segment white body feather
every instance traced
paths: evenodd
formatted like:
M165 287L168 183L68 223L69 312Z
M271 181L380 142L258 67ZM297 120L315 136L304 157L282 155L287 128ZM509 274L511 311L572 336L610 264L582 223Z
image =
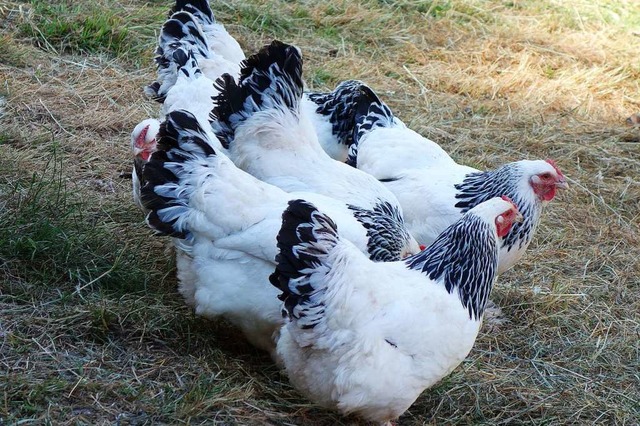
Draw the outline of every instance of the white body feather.
M239 167L261 180L273 184L288 192L297 191L311 191L337 199L349 204L365 208L371 208L381 199L401 208L395 196L372 176L334 160L327 155L320 145L311 121L304 115L299 116L286 109L275 108L256 112L243 123L236 131L235 138L229 149L230 156Z
M240 170L225 155L219 154L190 162L184 166L184 177L178 186L171 184L156 187L155 193L161 196L173 197L178 192L186 191L188 198L188 209L176 213L177 227L188 230L193 236L189 255L194 261L186 263L190 270L178 272L195 278L192 286L181 284L181 293L198 314L214 317L223 316L240 328L251 343L268 351L274 350L273 333L277 331L282 323L277 289L269 283L268 278L275 268L276 237L281 225L281 215L290 199L301 198L313 202L332 214L341 227L341 234L365 253L367 249L367 232L342 202L318 194L298 193L286 193L278 188L260 181ZM160 219L170 221L174 212L163 213L159 211ZM169 163L165 168L172 169Z
M278 355L282 360L292 384L314 401L328 408L337 409L345 414L354 412L368 419L395 418L407 410L424 389L431 386L447 375L465 359L474 344L481 322L470 320L457 295L447 293L441 284L430 283L421 272L407 270L402 263L375 264L362 257L353 257L354 248L345 244L339 247L332 256L335 273L326 298L335 302L325 308L328 325L326 330L303 331L291 322L282 329L277 349Z
M471 224L447 235L457 235L444 246L436 246L446 253L437 252L439 262L461 259L465 264L445 266L464 268L453 278L458 280L449 294L443 276L429 279L429 272L422 272L423 252L412 259L418 266L408 266L407 262L374 263L361 254L350 242L338 239L334 246L323 227L314 228L315 242L290 243L296 235L308 235L310 231L283 225L283 231L295 235L279 236L279 246L283 252L277 272L280 285L283 276L287 277L285 307L290 297L300 291L305 295L288 308L290 319L281 331L277 346L277 352L293 385L315 402L346 414L353 413L372 421L382 422L393 420L407 410L423 390L433 385L447 375L463 361L473 346L481 325L482 312L495 277L499 242L494 219L512 206L510 202L495 198L480 205L468 213L464 223ZM480 316L472 316L470 309L463 304L461 286L465 286L465 299L477 304ZM290 272L293 265L301 265L298 272ZM470 232L477 236L467 240L465 235ZM463 247L465 255L455 254ZM290 263L291 257L297 257L297 261ZM306 260L300 260L301 252Z
M357 167L378 179L385 181L385 185L397 198L402 206L407 227L420 244L429 245L443 230L461 217L464 212L455 206L460 200L456 198L457 190L456 185L461 184L468 175L480 171L470 167L458 164L436 143L407 128L395 127L391 128L376 128L363 136L358 145ZM503 246L500 251L498 271L501 273L511 268L524 254L531 240L539 222L544 202L540 201L533 191L529 179L533 174L547 172L555 173L553 166L542 160L533 161L524 160L510 164L520 172L521 178L508 183L512 188L513 193L497 194L492 196L507 195L514 200L525 216L529 231L525 239L511 247Z

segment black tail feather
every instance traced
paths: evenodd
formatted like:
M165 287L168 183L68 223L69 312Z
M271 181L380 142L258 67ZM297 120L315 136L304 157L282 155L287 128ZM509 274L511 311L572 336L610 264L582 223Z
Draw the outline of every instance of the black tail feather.
M395 124L395 118L389 107L382 101L372 89L364 84L360 86L360 93L354 111L353 143L350 145L348 157L346 163L354 167L357 167L358 144L363 136L375 128L380 128L393 127Z
M276 270L270 277L270 282L284 293L279 296L284 302L284 315L296 320L301 328L306 329L312 328L321 321L324 308L321 297L325 289L317 279L313 285L309 277L312 271L320 272L329 270L327 266L323 264L329 252L334 248L338 241L337 228L336 224L327 216L318 211L314 205L302 200L292 200L283 214L283 223L277 238L279 253L276 258L277 265Z
M237 126L257 111L268 108L286 108L297 113L302 95L304 86L302 78L302 58L299 50L295 47L275 40L271 44L264 47L256 54L243 61L241 65L242 69L238 84L231 76L225 75L216 81L216 87L220 93L213 99L215 106L211 114L214 130L225 148L229 147L234 137Z
M230 74L224 74L214 82L214 87L218 91L218 95L213 97L214 107L209 116L214 132L225 149L229 149L231 141L234 139L237 122L244 120L242 113L245 101L243 90L236 81Z
M210 6L208 0L176 0L176 3L169 13L169 18L175 13L181 11L189 12L193 15L203 24L211 24L215 23L215 17Z
M179 221L180 217L188 211L188 195L193 188L186 187L182 179L189 176L189 171L184 168L186 162L216 154L214 150L209 143L205 132L200 126L195 116L188 112L178 110L167 115L165 122L161 124L157 139L157 151L153 153L149 161L143 168L143 179L145 183L141 190L141 197L144 207L150 211L147 217L147 223L160 234L180 238L189 238L189 230L184 228Z

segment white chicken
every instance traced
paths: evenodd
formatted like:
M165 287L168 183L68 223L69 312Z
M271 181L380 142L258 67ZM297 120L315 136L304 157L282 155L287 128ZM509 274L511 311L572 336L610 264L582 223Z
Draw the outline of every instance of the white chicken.
M523 160L505 164L493 170L482 171L456 163L439 145L408 128L392 114L391 110L367 87L363 85L360 103L357 107L354 138L348 162L382 182L400 201L408 228L420 243L427 245L434 241L441 232L473 207L496 196L506 195L518 206L524 217L524 222L515 225L513 230L501 243L498 273L502 273L513 266L523 255L534 235L541 218L543 207L555 197L557 189L567 188L566 179L553 160Z
M177 69L172 53L177 47L193 49L195 60L205 64L200 67L206 77L213 82L225 71L237 79L241 63L245 58L245 54L239 44L215 18L207 0L184 1L178 0L170 13L171 18L163 26L156 52L156 62L159 78L145 89L145 93L151 98L164 103L166 95L177 79ZM300 113L307 116L312 123L322 147L332 158L342 162L346 161L349 147L352 142L354 116L356 101L360 94L359 88L362 83L355 80L341 82L332 92L305 92L301 102ZM192 16L193 20L188 18L188 14ZM187 12L180 14L173 13Z
M194 115L185 111L174 111L169 114L160 129L158 148L144 168L143 204L150 212L147 218L148 224L162 234L173 236L177 248L185 253L185 261L192 260L182 271L178 264L178 273L191 279L181 283L180 291L197 313L211 317L222 316L240 328L251 343L272 353L274 347L273 335L283 323L276 289L269 284L268 278L275 268L276 236L280 228L282 213L291 199L302 198L314 203L332 214L341 227L341 235L373 259L386 260L388 255L397 260L406 253L385 246L384 237L370 221L344 203L318 194L306 193L287 193L276 187L260 181L239 169L217 148Z
M277 346L277 353L292 384L313 401L325 407L339 410L343 414L354 414L378 423L390 422L407 410L423 390L435 384L460 364L471 350L481 325L484 310L496 276L499 241L508 234L514 221L522 219L515 205L506 198L492 198L474 207L448 228L424 251L401 261L374 264L338 234L340 227L325 213L303 200L291 201L283 216L282 228L278 236L277 269L269 279L283 292L281 296L288 321L281 331Z
M402 210L396 198L379 182L371 176L330 158L320 146L315 132L308 118L300 113L300 103L303 91L302 76L302 60L299 50L295 47L275 41L244 62L239 83L227 74L215 83L221 93L215 98L216 106L212 113L212 128L236 165L261 180L274 185L288 192L307 191L322 194L347 203L361 221L367 221L371 236L379 235L370 242L378 252L377 260L395 260L398 253L415 253L419 251L419 246L406 230L402 216Z
M168 92L174 85L178 77L178 65L174 59L174 51L179 48L191 53L196 60L201 71L212 81L226 73L238 76L240 69L239 62L235 61L240 55L233 56L233 60L228 59L218 52L211 50L210 41L212 34L205 34L198 18L206 15L201 12L197 12L197 17L188 11L181 10L176 12L163 24L158 41L155 60L157 68L157 80L145 88L145 95L159 102L164 102ZM236 41L222 27L217 32L217 36L228 35L223 39L214 44L220 48L226 43L231 41L237 45ZM189 3L187 10L196 10ZM245 57L238 45L239 54ZM234 50L233 45L227 50ZM214 22L214 26L219 25Z

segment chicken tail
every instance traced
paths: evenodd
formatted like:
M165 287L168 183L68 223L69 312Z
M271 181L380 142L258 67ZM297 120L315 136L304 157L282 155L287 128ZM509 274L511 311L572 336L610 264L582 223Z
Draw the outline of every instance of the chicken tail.
M255 114L261 111L273 110L287 113L297 116L303 91L302 68L302 59L300 51L294 46L285 44L276 40L264 47L256 54L243 61L240 78L238 83L229 75L224 75L216 81L216 88L220 93L213 99L216 106L211 113L212 125L216 134L225 148L229 148L234 141L236 130L246 121Z
M177 68L178 75L177 79L194 80L202 76L202 72L195 57L194 52L190 50L186 50L182 48L179 48L174 51L172 56Z
M150 211L147 217L147 223L160 234L180 238L189 238L190 230L188 225L189 213L189 199L198 186L193 180L199 178L193 174L193 170L208 157L217 155L208 140L207 134L200 126L196 117L186 111L177 110L167 115L165 122L161 124L157 139L157 151L153 153L149 161L143 168L143 177L144 185L141 190L142 205Z
M360 88L365 85L361 81L355 80L347 80L339 84L333 91L324 93L308 93L308 99L316 105L315 111L318 117L322 117L331 124L332 138L336 143L349 147L353 142L355 112L360 96Z
M283 223L277 238L279 253L276 257L277 266L275 271L270 277L270 282L283 292L279 297L284 302L283 315L297 322L298 326L303 329L311 329L321 322L324 310L323 299L325 287L321 284L327 280L318 279L318 275L326 275L330 270L327 261L329 254L339 242L336 224L326 215L317 210L315 206L303 200L292 200L283 214Z
M203 25L213 25L216 21L208 0L177 0L174 6L169 13L170 18L174 13L182 11L190 13Z
M178 66L173 54L179 47L188 52L193 51L198 57L207 58L209 54L209 45L196 18L189 12L182 11L174 13L164 24L159 37L154 60L157 67L157 80L144 89L145 94L150 98L158 102L164 102L168 91L176 83Z
M357 162L358 146L363 137L372 131L377 128L385 128L394 127L398 122L390 109L377 95L372 89L365 85L361 85L358 99L356 103L354 114L354 122L352 138L353 142L350 146L347 160L347 164L357 167Z

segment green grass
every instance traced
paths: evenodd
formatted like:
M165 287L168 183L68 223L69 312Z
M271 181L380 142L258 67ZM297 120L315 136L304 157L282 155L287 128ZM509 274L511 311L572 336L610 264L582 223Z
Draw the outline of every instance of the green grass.
M113 229L116 224L103 221L98 217L90 217L87 208L88 201L81 198L79 194L71 192L65 179L62 162L56 158L55 149L51 159L40 172L36 172L28 179L18 179L2 188L6 208L0 216L0 226L4 231L0 237L0 258L5 259L16 274L32 284L64 288L65 283L72 283L81 288L91 285L95 288L112 289L125 292L146 290L150 276L138 262L137 254L141 249L141 241L122 247Z
M63 51L68 50L84 53L108 52L116 55L121 54L129 49L127 42L130 33L125 25L124 17L105 10L86 10L86 6L81 7L71 2L49 2L36 0L32 2L33 20L22 25L22 33L26 36L33 37L40 47L54 46Z
M19 36L30 37L37 46L47 51L80 54L92 54L101 53L139 63L142 54L147 62L153 47L153 38L156 28L155 23L167 13L163 6L140 8L138 4L127 5L96 2L79 4L72 1L54 1L32 0L30 12L19 28Z

